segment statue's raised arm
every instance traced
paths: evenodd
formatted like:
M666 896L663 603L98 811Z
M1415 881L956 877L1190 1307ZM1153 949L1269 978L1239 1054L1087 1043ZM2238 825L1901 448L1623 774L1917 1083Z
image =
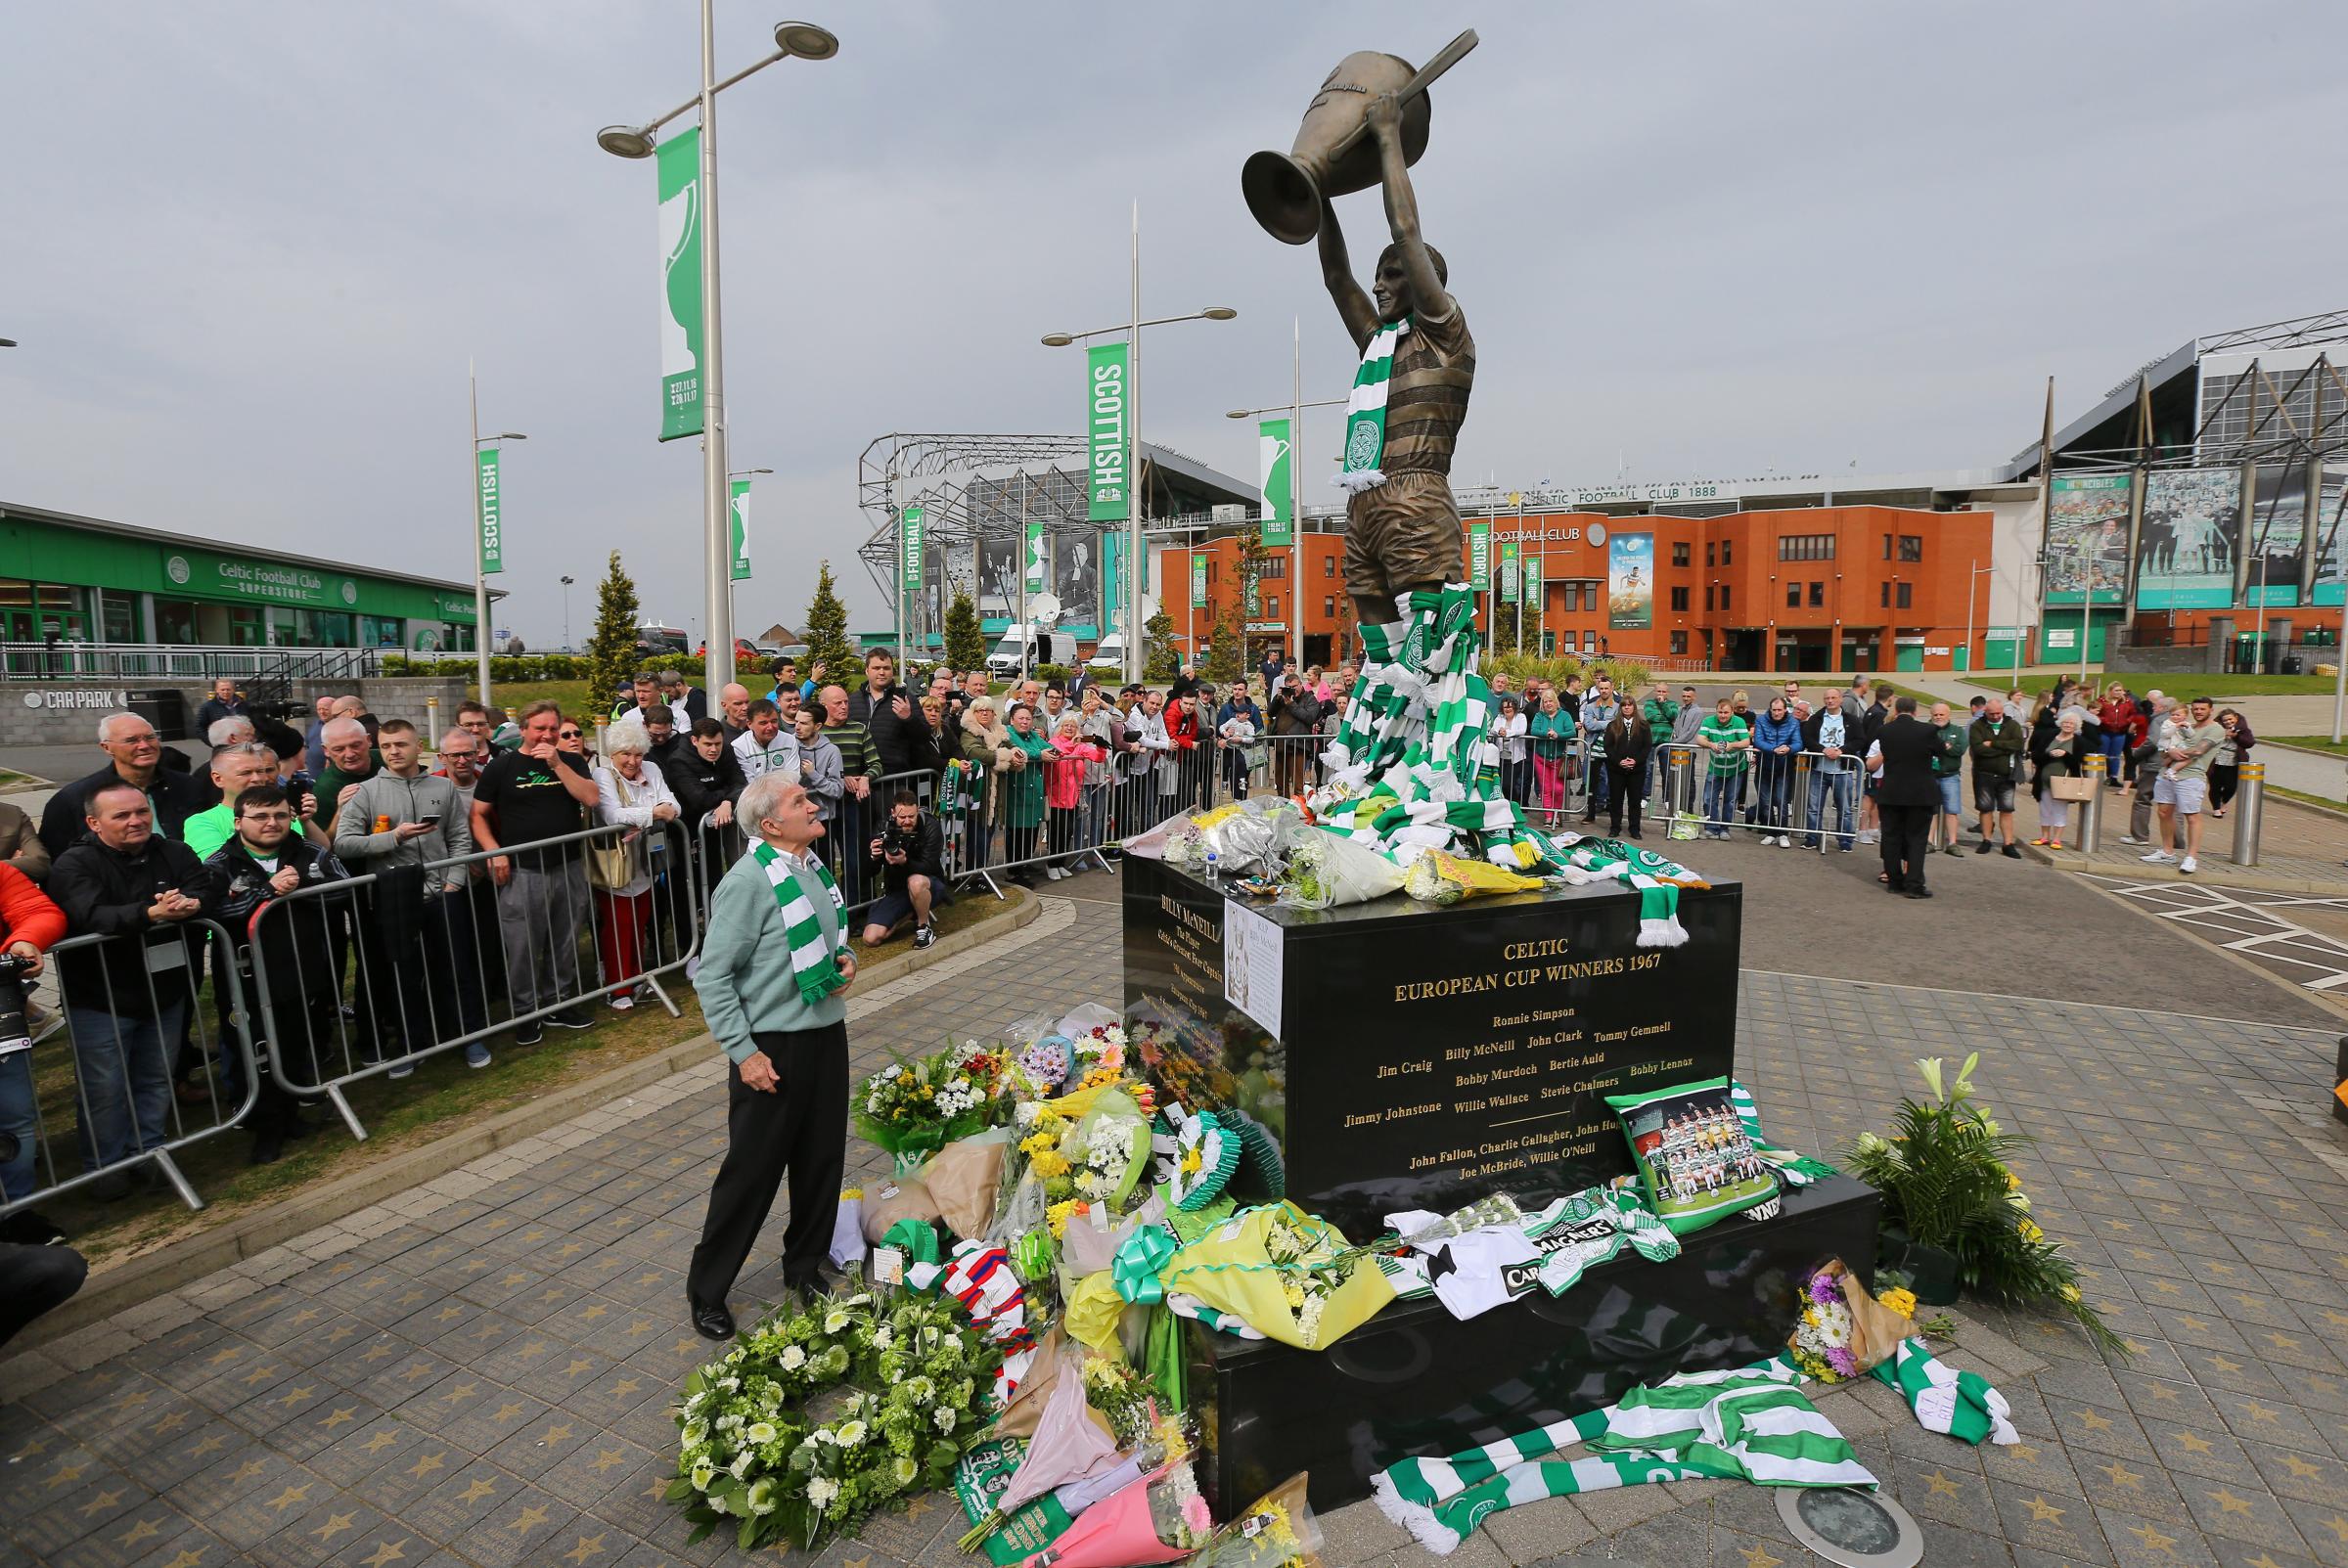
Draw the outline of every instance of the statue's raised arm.
M1455 309L1441 271L1422 232L1416 196L1411 183L1402 133L1402 98L1389 90L1371 99L1365 117L1377 146L1384 202L1395 252L1410 285L1417 317L1422 321L1447 320Z

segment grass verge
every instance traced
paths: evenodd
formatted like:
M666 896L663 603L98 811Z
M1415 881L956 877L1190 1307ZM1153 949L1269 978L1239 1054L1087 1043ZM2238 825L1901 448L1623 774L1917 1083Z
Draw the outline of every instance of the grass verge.
M2334 741L2327 736L2281 736L2260 738L2303 749L2321 752L2335 756L2348 757L2348 741Z

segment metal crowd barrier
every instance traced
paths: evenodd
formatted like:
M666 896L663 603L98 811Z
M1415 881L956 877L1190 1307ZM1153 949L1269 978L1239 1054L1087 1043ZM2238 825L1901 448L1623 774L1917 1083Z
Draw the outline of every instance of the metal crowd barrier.
M228 931L215 920L200 917L183 921L179 940L158 943L148 936L81 935L60 942L46 954L44 973L58 975L64 1003L23 1047L0 1055L0 1151L14 1139L14 1158L0 1164L0 1215L53 1195L147 1174L168 1185L191 1210L205 1206L173 1158L176 1153L240 1122L257 1101L259 1080L245 1013L217 991L220 956L234 951ZM203 1103L190 1105L174 1090L181 1081L202 1084ZM214 983L204 983L205 954L214 955ZM69 1168L66 1152L69 1139L79 1168Z
M258 907L243 947L263 1048L276 1084L296 1098L329 1100L355 1140L369 1136L345 1094L350 1085L378 1075L406 1075L418 1062L623 993L645 990L675 1017L680 1011L661 982L696 956L704 922L696 902L696 873L688 863L690 835L673 820L652 830L608 826L296 889ZM592 885L591 863L613 849L626 850L629 869L651 878L634 893ZM487 862L509 859L509 880L500 886Z

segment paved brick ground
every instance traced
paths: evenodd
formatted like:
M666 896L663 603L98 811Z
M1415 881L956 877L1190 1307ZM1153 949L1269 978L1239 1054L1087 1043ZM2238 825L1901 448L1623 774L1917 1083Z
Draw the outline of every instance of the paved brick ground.
M705 1348L684 1325L681 1274L722 1141L722 1083L714 1061L145 1307L0 1366L0 1568L36 1561L70 1568L567 1563L573 1568L716 1562L735 1553L722 1539L692 1548L658 1494L668 1469L666 1396ZM2137 1352L2109 1365L2073 1329L1987 1311L1967 1316L1953 1360L1988 1373L2013 1401L2023 1446L1975 1452L1919 1429L1874 1385L1830 1393L1824 1404L1884 1482L1928 1527L1932 1564L2348 1564L2348 1142L2320 1113L2329 1044L2317 1033L2092 1006L1747 972L1739 1002L1740 1064L1781 1139L1820 1151L1885 1115L1920 1055L1993 1048L1984 1086L2009 1124L2042 1140L2023 1166L2043 1221L2089 1264L2091 1291ZM1117 925L1090 878L1024 931L855 1001L853 1038L864 1062L1116 990ZM1806 1562L1760 1489L1698 1482L1548 1502L1497 1517L1450 1561L1485 1568L1574 1553L1726 1568L1782 1568ZM825 1568L956 1562L947 1508L929 1499L824 1554ZM1364 1504L1327 1519L1330 1562L1420 1568L1426 1556ZM745 1307L773 1292L780 1215L735 1296Z

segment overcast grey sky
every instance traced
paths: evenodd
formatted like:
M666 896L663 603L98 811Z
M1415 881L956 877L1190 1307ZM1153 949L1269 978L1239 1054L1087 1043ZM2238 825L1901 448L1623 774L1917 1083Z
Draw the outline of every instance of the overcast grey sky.
M1307 397L1341 395L1353 361L1306 250L1265 237L1239 201L1238 166L1256 148L1286 147L1321 75L1357 47L1422 59L1467 23L1484 42L1437 90L1430 150L1416 172L1425 219L1479 340L1479 382L1457 471L1515 484L1693 476L1963 466L2002 460L2033 436L2046 375L2067 419L2145 359L2195 334L2348 305L2338 147L2348 119L2348 6L2325 3L1581 6L857 4L786 0L841 34L835 61L780 66L726 94L720 113L726 347L735 468L767 467L743 622L799 621L821 555L843 576L858 625L884 624L885 608L856 565L855 458L887 430L1076 430L1081 358L1036 337L1122 319L1129 202L1143 203L1146 311L1236 305L1241 319L1151 334L1141 385L1145 433L1235 473L1252 473L1252 432L1221 411L1287 396L1291 316L1303 316ZM654 616L698 625L699 457L690 441L658 446L654 168L598 152L596 127L646 118L690 95L699 59L690 0L115 4L14 7L0 28L0 93L14 123L0 261L0 496L126 521L459 578L471 572L465 364L478 361L484 428L527 431L506 463L507 624L541 648L560 640L564 572L581 639L607 551L621 548ZM782 11L720 0L720 70L756 59ZM1374 194L1339 203L1359 261L1383 240ZM1312 473L1336 433L1327 412L1304 432Z

